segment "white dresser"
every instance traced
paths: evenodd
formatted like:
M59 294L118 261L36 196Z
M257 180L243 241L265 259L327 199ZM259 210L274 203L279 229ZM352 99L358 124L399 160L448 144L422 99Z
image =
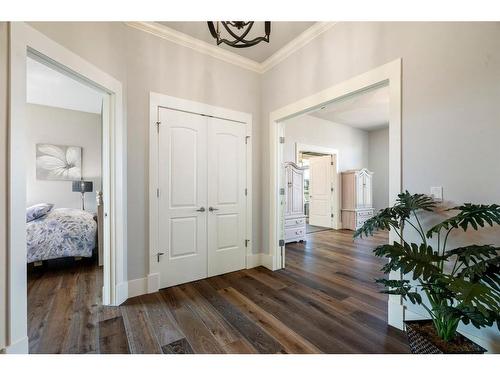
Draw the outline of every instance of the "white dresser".
M374 216L374 209L372 205L372 187L373 173L364 168L359 170L353 170L342 172L342 208L341 213L342 225L344 229L357 230L363 225L365 221Z
M285 207L284 211L285 227L285 243L301 241L305 241L306 235L306 217L304 213L304 196L303 192L304 186L304 169L291 162L284 163L285 167L286 184L285 185Z

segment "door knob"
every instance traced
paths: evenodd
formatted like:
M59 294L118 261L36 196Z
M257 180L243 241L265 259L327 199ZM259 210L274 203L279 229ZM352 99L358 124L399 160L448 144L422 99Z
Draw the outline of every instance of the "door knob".
M211 206L209 208L210 213L211 212L219 210L217 209L219 208L215 208Z
M156 257L157 255L157 262L160 262L160 256L165 254L163 253L165 252L157 252Z
M205 212L205 208L204 207L201 207L195 211L199 212Z

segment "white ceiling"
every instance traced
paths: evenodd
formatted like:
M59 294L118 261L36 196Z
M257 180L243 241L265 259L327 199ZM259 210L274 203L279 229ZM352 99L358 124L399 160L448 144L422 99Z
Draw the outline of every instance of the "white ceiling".
M219 47L255 61L261 63L285 45L294 39L300 34L313 25L316 22L271 22L270 43L263 42L248 48L234 48L221 43ZM211 35L206 22L157 22L163 25L198 39L216 46L216 41ZM247 38L250 39L256 36L264 35L264 22L256 22Z
M347 97L331 103L322 108L310 114L311 115L323 119L368 131L387 127L389 123L389 93L388 86L384 86Z
M32 58L27 58L27 102L29 103L80 111L100 114L101 112L103 93L52 68Z

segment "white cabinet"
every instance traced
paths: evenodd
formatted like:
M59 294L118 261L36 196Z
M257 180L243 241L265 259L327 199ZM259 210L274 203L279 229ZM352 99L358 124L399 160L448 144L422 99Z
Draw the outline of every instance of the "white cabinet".
M361 227L365 221L373 216L374 212L372 205L372 185L373 173L364 168L359 170L353 170L342 172L342 224L344 229L356 230Z
M285 243L297 241L305 241L306 231L306 217L304 213L304 169L291 162L284 163L285 169L286 182L285 189L285 207L284 211L285 227Z

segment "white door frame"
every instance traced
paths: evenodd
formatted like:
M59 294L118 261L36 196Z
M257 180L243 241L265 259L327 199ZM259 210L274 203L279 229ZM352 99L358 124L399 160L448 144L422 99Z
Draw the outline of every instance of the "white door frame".
M123 121L122 98L122 83L25 23L19 22L10 22L10 96L8 204L8 253L7 352L28 353L27 322L26 230L25 212L26 208L26 170L24 158L27 153L25 144L26 122L25 110L26 100L26 61L29 51L40 56L60 68L100 88L110 96L110 119L108 135L103 138L103 150L108 144L108 153L103 154L103 160L108 156L110 171L109 182L110 188L108 221L109 219L110 237L109 249L104 256L104 272L103 303L117 305L125 301L127 297L126 266L125 262L127 249L126 224L127 220L126 201L126 129Z
M339 154L338 150L321 146L304 144L296 142L295 149L296 147L296 163L299 163L300 152L309 152L320 153L326 155L331 155L335 160L335 172L333 175L335 189L333 203L333 209L335 212L335 219L333 225L333 229L341 229L341 214L340 206L341 192L339 173Z
M158 177L158 146L157 127L162 125L157 124L159 107L187 112L239 122L246 127L246 183L247 187L246 214L246 238L252 240L252 137L252 115L248 113L240 112L199 102L192 101L153 92L150 93L149 160L149 272L147 280L147 289L149 294L160 289L160 272L156 256L158 249L158 203L157 199ZM249 265L249 259L252 255L252 242L250 241L246 251L246 264Z
M402 169L401 130L402 100L401 102L402 60L397 59L393 61L342 82L319 92L278 109L270 113L269 137L270 157L270 177L268 191L270 197L269 218L270 231L269 236L269 254L273 259L273 270L281 268L282 264L281 248L279 242L282 223L280 219L280 178L279 167L282 163L283 156L280 150L279 137L283 134L284 120L309 112L339 98L374 87L384 84L388 84L390 100L389 135L389 202L393 204L402 188ZM404 307L400 296L389 295L388 324L403 329ZM389 236L391 242L396 239L396 235L391 232ZM400 278L399 274L391 273L390 278Z

